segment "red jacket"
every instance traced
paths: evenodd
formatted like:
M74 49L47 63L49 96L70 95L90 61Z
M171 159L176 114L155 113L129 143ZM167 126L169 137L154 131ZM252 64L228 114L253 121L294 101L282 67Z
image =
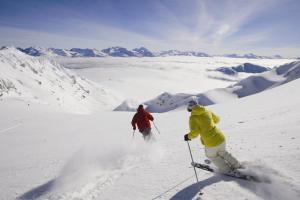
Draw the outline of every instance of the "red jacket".
M137 112L134 116L131 123L134 130L136 129L136 124L138 128L140 132L141 132L147 128L151 128L151 125L149 120L153 121L154 119L152 115L148 112L144 110L143 106L139 106L137 110Z

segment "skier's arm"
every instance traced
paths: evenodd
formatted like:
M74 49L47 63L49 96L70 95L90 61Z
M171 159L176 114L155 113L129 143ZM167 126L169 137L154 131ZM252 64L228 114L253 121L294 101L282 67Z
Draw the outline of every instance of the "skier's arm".
M197 121L196 123L195 119L190 118L190 123L189 121L190 128L190 132L188 134L188 138L191 139L198 137L200 133L197 128Z
M212 113L212 117L215 124L216 122L216 124L220 121L220 117L215 114L212 112L210 113Z
M147 118L152 121L154 120L153 116L149 113L147 111Z

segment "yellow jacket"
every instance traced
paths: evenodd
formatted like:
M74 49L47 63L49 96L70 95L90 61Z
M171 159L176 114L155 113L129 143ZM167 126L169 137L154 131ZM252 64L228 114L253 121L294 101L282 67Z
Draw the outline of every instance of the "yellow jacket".
M203 145L207 147L213 147L217 146L225 141L225 138L222 132L216 127L216 123L220 122L220 118L212 112L205 108L204 106L197 105L193 107L189 121L190 131L188 134L188 138L191 139L198 137L200 134L200 138Z

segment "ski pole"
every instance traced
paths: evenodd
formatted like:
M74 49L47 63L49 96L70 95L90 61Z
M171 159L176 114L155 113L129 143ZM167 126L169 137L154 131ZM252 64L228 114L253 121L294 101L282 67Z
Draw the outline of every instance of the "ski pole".
M188 140L187 142L188 146L191 158L191 159L194 164L194 161L191 150ZM196 166L193 166L196 178L198 184L199 181L198 180L197 173L195 167Z
M133 132L133 139L134 137L135 129Z
M153 120L153 124L159 134L160 134L160 132L157 127L155 123L154 122Z

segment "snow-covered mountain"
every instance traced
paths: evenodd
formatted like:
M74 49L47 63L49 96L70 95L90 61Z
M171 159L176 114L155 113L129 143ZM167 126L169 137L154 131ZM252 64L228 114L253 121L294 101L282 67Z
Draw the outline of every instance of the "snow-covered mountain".
M108 56L117 57L145 57L164 56L162 57L171 56L184 56L205 57L209 57L213 56L206 53L193 51L165 50L167 51L152 52L144 47L136 48L129 50L123 47L115 46L116 47L111 47L100 50L87 48L73 48L69 49L51 48L35 47L21 48L17 48L21 51L29 55L34 56L51 56L74 57L104 57ZM221 55L221 57L237 58L258 59L282 59L282 56L278 55L270 56L262 56L251 53L242 55L236 54L229 54Z
M157 54L160 56L187 56L204 57L211 57L208 54L200 52L190 51L186 51L172 50L168 50L166 51L162 51Z
M113 57L152 57L154 56L153 53L144 47L136 48L135 48L131 50L126 49L128 48L120 47L112 47L101 50L101 51L106 54Z
M47 50L46 48L46 53L43 55L52 56L57 56L55 55L60 56L69 57L73 57L74 53L69 50L65 49L53 48L48 48Z
M32 56L36 56L47 55L44 53L44 49L37 47L33 48L35 47L29 47L24 49L20 48L16 48L21 51L22 51L22 52ZM5 47L2 47L3 50Z
M126 49L127 48L119 47L112 47L105 49L101 50L102 52L114 57L131 57L135 56L133 52Z
M146 48L145 47L141 47L139 48L134 48L132 51L136 57L153 57L154 55L153 53Z
M223 55L224 57L237 58L241 58L256 59L280 59L283 57L279 55L269 56L262 56L251 53L249 53L247 54L242 55L236 54L227 54Z
M216 71L219 71L225 74L230 75L235 75L240 72L247 73L260 73L271 70L271 68L265 67L258 65L257 65L250 63L245 63L235 67L221 67L216 69Z
M12 47L0 49L0 64L1 68L0 79L0 94L1 98L16 98L29 103L32 102L38 102L42 104L46 104L70 111L75 112L88 112L96 109L108 107L116 100L113 94L108 90L95 83L77 75L73 72L62 67L57 63L49 61L48 59L29 56Z
M72 57L103 57L107 56L106 54L102 52L97 50L98 49L91 49L85 48L87 49L77 48L73 48L69 50L71 53Z
M107 56L106 54L96 49L92 49L84 48L86 49L78 48L67 49L51 48L34 47L31 47L27 48L23 48L25 49L20 48L16 48L19 50L29 55L37 57L38 56L46 56L50 57L54 56L71 57L103 57Z
M191 91L185 91L184 86L178 85L178 81L185 82L190 85L189 87L198 88L197 83L204 81L206 88L211 89L217 87L225 87L229 85L226 77L216 72L205 72L209 68L198 67L200 58L204 65L211 65L214 59L210 57L196 58L185 57L186 62L182 60L177 63L176 57L157 57L150 61L148 59L136 58L128 58L128 62L129 68L124 68L124 72L120 73L121 77L115 75L108 79L103 70L108 70L109 76L115 74L114 70L120 71L119 66L126 66L124 58L120 59L116 59L111 57L106 59L93 59L89 58L85 61L79 56L79 60L67 59L56 59L61 62L66 61L70 63L63 66L74 69L79 69L90 68L90 70L82 70L91 73L83 74L96 81L103 76L103 81L99 85L105 85L105 88L100 86L81 77L53 62L48 61L47 57L29 56L12 47L1 49L2 64L5 67L1 76L1 94L2 98L9 97L17 97L30 102L35 101L42 103L70 108L72 104L78 104L77 109L89 107L92 111L96 106L99 110L110 102L116 102L116 96L128 99L123 91L128 87L136 87L139 75L144 74L146 69L149 70L149 78L152 77L151 84L154 88L149 88L143 78L140 84L148 88L147 93L148 97L143 100L144 101L160 93L151 94L157 91L155 84L161 80L161 76L167 75L170 79L163 78L169 92L167 92L152 101L146 102L151 110L156 112L161 112L174 109L181 105L181 100L191 97ZM198 94L198 98L207 105L223 101L227 99L245 96L261 91L272 85L266 83L264 87L260 85L250 91L245 91L238 89L239 85L235 85L235 91L231 88L221 89L210 91L204 94ZM283 78L287 81L293 80L299 76L295 70L288 74L282 73L282 66L274 78ZM134 110L137 104L135 100L128 103L126 99L121 106L116 107L117 102L114 110ZM84 56L96 56L93 52L82 49L72 49L73 54L75 52ZM249 71L254 72L251 64L244 64L234 68L237 71ZM189 93L177 95L174 99L170 88L173 84L177 88L183 88L178 91L184 91ZM259 76L248 83L254 85L263 78ZM232 63L233 59L227 61L221 57L215 64L228 62ZM61 54L70 53L57 49L50 49ZM189 78L184 81L181 79L184 72ZM265 60L258 61L262 63L266 62L273 63L276 61ZM33 55L37 53L34 49L28 49ZM234 81L240 80L245 75L236 77ZM140 92L137 88L131 92L135 94ZM164 106L167 102L171 105L165 110ZM115 90L124 87L121 91L113 92L111 89ZM102 71L99 75L97 72L99 66ZM178 72L170 76L169 71ZM68 99L71 103L67 103L66 100L62 101L60 99ZM59 98L65 94L68 98ZM246 84L243 88L251 87ZM96 69L94 74L91 69ZM18 70L6 70L14 68ZM111 53L116 52L112 49ZM187 66L188 62L191 68ZM196 73L190 73L191 70ZM110 106L115 103L109 103ZM44 52L40 48L40 52ZM150 70L149 65L152 66ZM198 73L202 74L200 77Z
M185 105L193 98L196 97L199 103L203 105L210 105L227 101L247 96L261 92L278 86L287 83L296 79L300 78L300 61L297 61L276 67L271 70L258 75L254 75L244 79L226 88L222 88L210 90L206 92L198 94L172 94L166 92L162 94L151 100L144 102L145 105L147 105L147 110L151 112L165 112L176 109ZM129 107L125 107L125 105L130 105L123 101L122 105L115 109L121 111L122 108L125 112L134 109Z

